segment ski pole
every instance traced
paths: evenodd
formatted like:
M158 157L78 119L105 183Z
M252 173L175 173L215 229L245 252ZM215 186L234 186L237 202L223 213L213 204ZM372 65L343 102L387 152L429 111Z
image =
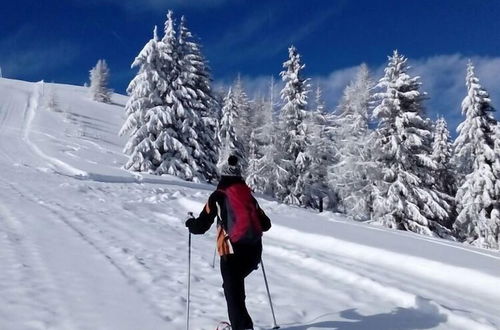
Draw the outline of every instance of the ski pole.
M212 265L212 268L215 268L215 263L217 250L217 246L214 250L212 263L211 267Z
M186 330L189 330L189 324L190 304L190 283L191 263L191 234L189 231L188 244L188 271L187 292L187 303L186 324ZM194 217L192 212L188 212L189 217Z
M216 255L218 251L218 248L216 243L216 247L214 249L212 264L213 265L211 265L213 269L215 269ZM218 229L216 235L216 240L218 240Z
M264 265L261 257L261 263L264 279L268 297L272 314L273 318L274 325L272 329L279 329L280 327L279 325L278 327L276 320L273 306L270 292L266 274L265 271Z

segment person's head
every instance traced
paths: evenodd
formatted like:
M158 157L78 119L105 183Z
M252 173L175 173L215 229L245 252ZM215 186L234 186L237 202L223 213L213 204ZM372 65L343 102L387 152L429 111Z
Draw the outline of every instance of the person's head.
M228 159L226 164L223 165L221 169L221 176L241 177L242 173L241 172L241 168L238 162L238 157L231 155Z

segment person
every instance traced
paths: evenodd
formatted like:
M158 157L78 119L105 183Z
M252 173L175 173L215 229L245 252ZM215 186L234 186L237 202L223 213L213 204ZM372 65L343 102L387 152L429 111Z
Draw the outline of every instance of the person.
M262 232L268 231L271 227L271 222L252 195L251 190L245 183L241 175L241 170L236 156L230 156L221 169L221 178L216 189L210 196L198 218L192 217L186 221L186 226L192 234L204 234L211 226L217 217L217 249L220 256L220 267L230 323L233 330L240 330L253 329L253 322L247 310L245 303L245 292L244 279L254 270L258 268L262 254Z

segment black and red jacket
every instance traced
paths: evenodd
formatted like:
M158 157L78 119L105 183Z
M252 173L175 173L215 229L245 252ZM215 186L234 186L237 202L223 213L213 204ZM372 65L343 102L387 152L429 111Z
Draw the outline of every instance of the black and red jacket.
M228 231L228 221L232 217L228 213L228 209L227 205L228 201L224 190L234 185L245 185L244 180L240 177L226 176L222 176L216 191L211 194L207 203L196 220L190 223L189 229L192 234L204 234L211 226L216 218L218 218L218 224L226 231ZM256 210L260 228L263 232L268 231L271 227L271 221L260 207L254 197L251 197L250 203L252 203Z

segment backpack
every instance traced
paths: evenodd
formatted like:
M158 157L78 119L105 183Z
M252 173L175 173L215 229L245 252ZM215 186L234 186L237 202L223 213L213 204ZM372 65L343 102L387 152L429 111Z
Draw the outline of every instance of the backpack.
M262 229L256 202L252 195L249 187L243 183L238 183L218 190L225 194L225 215L226 213L225 229L232 243L246 243L246 244L258 242L262 236Z

